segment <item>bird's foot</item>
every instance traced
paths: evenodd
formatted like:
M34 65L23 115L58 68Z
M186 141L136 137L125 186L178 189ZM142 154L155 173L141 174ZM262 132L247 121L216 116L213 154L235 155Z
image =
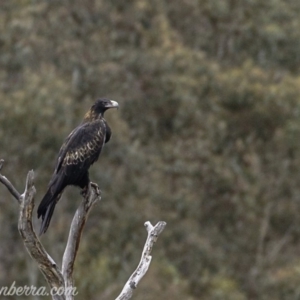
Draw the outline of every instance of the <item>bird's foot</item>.
M81 190L80 194L85 198L87 195L88 194L88 190L89 186L88 185L86 186Z
M92 182L90 182L90 186L94 189L98 197L99 196L101 195L101 191L99 187L96 183Z
M92 182L90 182L90 185L88 185L81 190L80 194L85 198L87 198L89 194L89 187L93 188L97 196L100 196L101 195L101 191L96 183Z

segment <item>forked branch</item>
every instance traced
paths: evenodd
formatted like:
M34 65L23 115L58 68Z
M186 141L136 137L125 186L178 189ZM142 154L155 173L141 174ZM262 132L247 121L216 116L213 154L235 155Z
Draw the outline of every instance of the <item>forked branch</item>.
M31 169L27 176L25 190L21 195L8 179L0 173L0 182L4 184L15 199L16 198L20 206L20 210L18 228L24 244L29 254L37 263L40 270L51 288L52 299L57 300L73 300L74 296L73 275L74 264L79 246L82 232L89 213L91 209L96 202L101 200L101 194L97 185L93 183L90 184L87 194L84 198L77 210L72 221L68 239L62 262L62 270L59 269L57 265L44 248L34 230L32 224L32 214L34 206L34 198L36 191L34 184L34 173ZM139 265L127 282L117 300L126 300L131 298L133 291L147 271L151 262L152 257L150 255L154 244L160 234L166 226L166 222L159 222L153 227L149 221L144 224L148 232L148 236L144 247ZM4 161L0 159L0 172L2 168ZM65 293L54 293L59 290Z
M22 196L7 178L0 173L0 182L4 184L15 198L17 199L20 205L20 210L18 228L24 244L29 254L37 263L40 270L44 276L51 289L52 298L56 300L70 300L74 298L73 295L74 291L72 283L73 267L80 241L82 231L89 212L95 202L101 199L99 188L94 184L90 184L86 197L85 197L77 210L73 219L65 252L62 264L62 271L59 269L56 263L47 252L42 245L33 228L32 221L32 216L34 205L34 197L36 193L34 185L34 172L30 170L27 176L25 190ZM66 292L62 295L56 294L57 290ZM0 170L2 169L4 160L0 160Z

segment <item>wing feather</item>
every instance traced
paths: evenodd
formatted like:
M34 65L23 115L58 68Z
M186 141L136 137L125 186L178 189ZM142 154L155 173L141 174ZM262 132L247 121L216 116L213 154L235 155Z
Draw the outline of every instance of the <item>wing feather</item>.
M87 168L97 160L99 156L106 138L106 124L103 119L99 119L95 121L83 124L73 130L70 134L66 139L64 143L59 152L55 173L59 172L61 168L64 168L66 173L68 170L68 166L75 166L80 169Z

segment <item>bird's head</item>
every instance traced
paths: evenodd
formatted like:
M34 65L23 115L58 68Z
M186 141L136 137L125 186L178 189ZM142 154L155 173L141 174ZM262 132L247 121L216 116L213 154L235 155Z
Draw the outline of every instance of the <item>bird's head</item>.
M103 114L107 109L114 108L118 108L119 106L117 102L115 101L104 98L102 98L97 100L96 100L95 104L91 107L91 110L96 113L99 114Z
M111 108L118 108L119 106L117 102L115 101L104 98L99 98L101 99L97 99L93 106L91 108L87 113L85 116L85 119L94 119L99 117L100 116L102 117L105 111Z

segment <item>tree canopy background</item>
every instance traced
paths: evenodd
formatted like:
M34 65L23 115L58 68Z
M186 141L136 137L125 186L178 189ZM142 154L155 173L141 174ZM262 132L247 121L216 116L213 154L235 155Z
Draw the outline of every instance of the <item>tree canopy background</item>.
M154 259L148 273L134 295L135 299L220 299L224 300L265 299L298 299L300 295L300 217L300 150L300 2L295 0L158 0L149 1L93 0L28 1L2 0L0 10L0 156L6 161L3 172L22 192L28 169L36 171L37 204L42 198L53 170L56 155L63 140L78 123L96 98L102 96L118 101L121 109L107 112L106 117L113 131L112 140L105 147L99 161L91 169L91 177L102 189L102 202L93 209L85 229L75 270L79 299L114 299L137 264L145 238L144 221L165 220L168 224L153 253ZM18 285L45 285L45 281L27 255L17 232L18 207L4 187L0 185L0 286L10 286L13 281ZM68 187L57 207L51 226L42 241L56 261L61 257L72 217L81 199L78 189Z

